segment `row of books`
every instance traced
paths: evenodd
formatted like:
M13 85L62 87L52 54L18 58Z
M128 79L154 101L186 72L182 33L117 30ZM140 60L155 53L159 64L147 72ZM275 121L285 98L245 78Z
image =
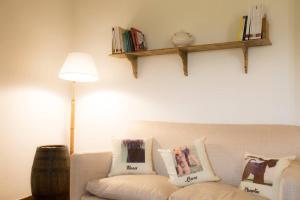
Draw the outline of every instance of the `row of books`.
M112 30L112 53L124 53L136 51L145 50L147 49L146 43L145 36L141 31L135 28L131 28L128 30L124 29L120 27L113 27Z
M240 29L238 35L238 40L245 41L245 40L260 39L263 37L263 32L262 34L263 28L263 20L265 16L264 10L263 8L263 4L258 4L260 5L256 5L250 8L249 11L248 15L246 16L241 17L240 25Z

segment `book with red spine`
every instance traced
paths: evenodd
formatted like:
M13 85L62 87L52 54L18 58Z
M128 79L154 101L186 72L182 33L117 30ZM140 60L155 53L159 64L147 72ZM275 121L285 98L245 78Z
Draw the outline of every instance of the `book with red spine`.
M133 42L134 46L134 50L137 51L138 51L137 39L136 34L136 29L132 28L130 30Z
M145 37L143 33L141 33L143 32L135 28L131 28L131 32L133 36L133 40L135 45L135 50L137 51L141 50L145 50L146 48Z

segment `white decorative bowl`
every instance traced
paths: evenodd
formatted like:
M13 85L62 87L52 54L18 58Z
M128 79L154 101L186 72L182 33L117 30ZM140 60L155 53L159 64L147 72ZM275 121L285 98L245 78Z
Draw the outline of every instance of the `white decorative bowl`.
M182 31L175 33L172 38L172 40L171 38L173 44L177 47L189 46L190 45L194 42L194 37L189 33Z

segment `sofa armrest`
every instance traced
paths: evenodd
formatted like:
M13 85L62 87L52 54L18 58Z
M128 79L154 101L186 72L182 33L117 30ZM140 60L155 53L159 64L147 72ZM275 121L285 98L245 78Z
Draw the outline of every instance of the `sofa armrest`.
M70 183L70 199L75 200L80 200L82 195L86 193L86 186L87 182L94 179L107 177L110 169L112 156L111 152L102 152L98 153L91 153L77 154L73 154L71 157Z
M293 162L284 172L281 179L280 188L280 200L300 200L300 163L298 162Z

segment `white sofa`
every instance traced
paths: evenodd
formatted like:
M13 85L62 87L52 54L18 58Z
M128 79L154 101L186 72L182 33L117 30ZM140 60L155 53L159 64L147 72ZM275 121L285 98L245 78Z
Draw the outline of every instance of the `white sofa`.
M167 176L167 172L161 157L157 151L158 148L171 148L175 146L192 143L192 141L203 136L207 137L206 144L207 152L213 168L216 174L222 179L220 182L234 186L238 186L241 178L244 152L246 152L273 157L281 156L296 155L297 159L289 168L285 170L281 179L281 189L280 200L300 200L300 166L299 162L300 156L300 127L295 126L273 125L220 125L198 124L187 124L159 122L135 122L131 124L127 134L123 137L133 137L138 138L153 137L153 158L154 168L158 175ZM111 163L111 152L101 152L97 153L75 154L71 156L71 200L101 200L86 191L86 185L88 181L107 177Z

